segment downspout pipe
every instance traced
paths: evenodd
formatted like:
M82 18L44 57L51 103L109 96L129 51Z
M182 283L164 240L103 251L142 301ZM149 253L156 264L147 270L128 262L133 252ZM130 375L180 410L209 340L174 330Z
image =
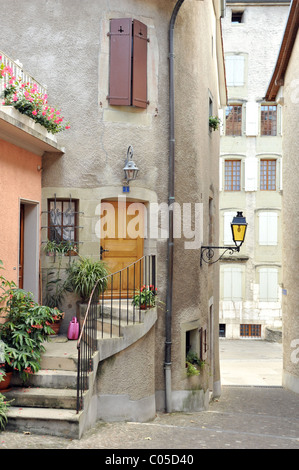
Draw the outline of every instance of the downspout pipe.
M164 365L165 375L165 404L166 412L172 412L172 406L171 373L171 352L172 336L171 332L172 324L172 309L173 287L173 264L174 244L173 211L170 206L175 202L175 141L174 108L174 30L176 18L184 0L178 0L175 6L171 17L169 29L169 187L168 191L169 217L169 232L167 254L167 261L168 265L167 270L168 274L167 283L165 333L165 361Z

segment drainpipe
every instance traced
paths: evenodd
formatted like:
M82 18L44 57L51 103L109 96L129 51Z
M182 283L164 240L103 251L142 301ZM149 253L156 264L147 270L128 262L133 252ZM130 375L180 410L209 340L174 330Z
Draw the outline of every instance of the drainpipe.
M169 227L168 250L167 256L168 264L167 294L166 301L166 327L165 354L165 361L164 365L165 375L165 396L166 412L172 412L171 369L171 351L172 337L171 333L172 315L173 276L173 255L174 249L173 226L173 210L169 210ZM174 192L174 184L175 174L174 170L175 156L175 143L174 120L174 28L177 15L184 1L185 0L178 0L175 6L171 17L169 31L169 117L170 127L169 150L169 182L168 203L170 207L175 202Z

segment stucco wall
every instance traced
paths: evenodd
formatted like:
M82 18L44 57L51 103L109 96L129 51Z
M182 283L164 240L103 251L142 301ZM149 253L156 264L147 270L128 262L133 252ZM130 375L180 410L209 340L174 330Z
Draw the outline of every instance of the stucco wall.
M80 201L79 210L85 210L80 222L84 221L80 234L80 254L99 257L99 242L93 230L98 219L95 210L105 193L116 199L122 189L124 164L129 144L134 147L134 160L139 168L138 179L130 184L130 198L148 203L154 200L160 203L168 203L169 150L168 31L174 1L111 0L110 2L90 0L84 2L84 9L80 0L60 0L53 2L42 0L25 0L20 4L16 0L6 5L6 23L0 31L1 46L11 57L20 59L37 79L48 86L49 103L61 107L66 120L70 120L71 129L59 136L59 144L66 148L63 159L48 156L43 162L43 183L44 210L47 197L78 197ZM203 204L203 242L207 242L209 230L209 198L215 215L218 210L218 180L219 132L209 132L209 99L213 99L213 114L217 115L219 104L217 82L216 23L212 1L208 0L198 2L186 0L180 10L175 27L175 124L176 136L175 197L183 211L183 203L191 203L193 230L195 221L194 203ZM190 387L182 365L185 354L185 342L181 340L181 324L187 321L200 320L200 325L209 327L211 301L214 307L214 325L218 325L218 266L200 268L200 242L193 249L185 250L185 239L175 239L174 256L174 296L172 333L173 389L180 390ZM148 25L148 98L150 103L146 110L109 106L107 99L109 67L109 18L133 17L142 21ZM157 283L160 301L156 331L155 356L155 390L164 392L165 312L167 239L159 237L145 242L146 251L157 254ZM219 381L217 326L214 341L215 365L214 370L215 380ZM218 219L214 216L213 241L218 242ZM199 385L206 390L208 386L208 373ZM153 354L152 343L150 351L146 345L148 354ZM19 18L26 27L20 28Z
M298 132L296 132L296 123L298 119L299 108L298 89L299 44L298 35L294 46L285 77L283 93L284 97L283 118L283 151L284 159L283 176L284 184L283 207L283 287L284 291L283 300L283 382L285 386L299 393L298 349L299 345L299 325L298 318L299 296L298 286L299 284L299 272L298 268L299 260L299 250L298 239L299 229L298 208L299 192L297 175L299 170L298 158L299 148L299 143Z
M27 151L7 142L0 140L0 191L1 195L0 216L0 228L1 232L0 241L0 259L3 261L5 270L3 273L8 280L13 280L18 286L19 266L19 240L20 218L20 201L32 201L39 204L41 200L41 174L38 168L41 168L41 157Z

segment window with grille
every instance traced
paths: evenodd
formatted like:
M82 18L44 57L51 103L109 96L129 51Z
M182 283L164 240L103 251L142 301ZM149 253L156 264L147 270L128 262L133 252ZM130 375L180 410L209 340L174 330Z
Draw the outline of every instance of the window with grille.
M241 187L241 160L226 160L225 163L225 191L240 191Z
M261 325L259 324L240 324L240 336L245 337L261 337Z
M240 105L231 105L226 107L226 135L240 136L242 133L242 106Z
M271 160L263 159L260 163L260 189L263 190L276 190L276 160Z
M277 106L275 105L265 105L261 106L261 135L268 136L276 136L277 134Z
M51 241L56 241L57 243L64 242L77 242L77 233L76 229L77 225L77 221L76 220L78 212L78 200L56 199L48 199L48 239Z

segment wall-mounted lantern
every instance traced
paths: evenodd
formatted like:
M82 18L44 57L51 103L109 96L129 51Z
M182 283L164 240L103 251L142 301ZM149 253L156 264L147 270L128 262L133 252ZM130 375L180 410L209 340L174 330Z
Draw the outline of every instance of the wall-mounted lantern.
M133 158L133 148L131 145L128 147L127 154L127 158L125 162L125 167L123 168L124 172L124 176L127 184L129 184L129 181L134 180L135 180L138 174L139 170L136 164L134 163Z
M227 251L228 251L231 256L235 252L239 252L240 248L244 241L246 232L247 226L246 218L243 216L242 212L237 212L237 215L233 219L231 223L232 235L233 240L236 246L225 247L211 246L207 246L201 245L201 252L200 265L202 265L202 261L206 262L207 264L211 264L215 263L220 260ZM215 254L214 250L220 250L219 249L226 250L215 260L213 260Z

